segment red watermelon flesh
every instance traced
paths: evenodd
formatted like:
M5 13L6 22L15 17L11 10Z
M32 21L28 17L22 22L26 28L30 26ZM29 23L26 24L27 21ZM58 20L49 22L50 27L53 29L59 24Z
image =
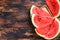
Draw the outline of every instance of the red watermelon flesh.
M55 36L58 32L59 30L59 26L57 21L54 21L53 24L52 24L50 29L46 36L50 38Z
M32 10L31 13L32 11L31 15L35 14L36 15L37 14L41 16L52 16L40 8L37 7L33 5L34 6L30 9Z
M40 27L42 26L43 27L49 24L51 24L51 23L54 19L54 18L47 16L45 16L35 15L32 20L35 20L32 22L34 22L36 26ZM39 25L40 25L41 26L39 26Z
M58 14L59 9L59 5L57 1L58 0L46 0L46 2L50 10L52 15L55 16L59 15Z
M35 30L38 35L44 37L46 39L52 39L56 37L58 35L59 31L59 24L57 20L48 13L43 10L42 9L37 7L33 5L31 9L31 15L32 17L31 16L32 20L33 25L37 28Z
M34 22L36 23L38 27L36 29L37 34L38 32L38 36L40 33L40 37L42 34L42 38L43 37L46 39L52 39L57 36L57 35L59 31L59 25L57 21L55 19L51 18L46 18L46 21L44 18L42 21L42 19L38 22L40 23ZM38 20L38 17L36 17L33 19Z
M34 22L34 18L33 20L34 15L39 15L41 19L42 18L46 20L44 17L51 17L51 15L43 10L43 9L37 7L33 5L31 8L31 17L32 15L31 19L32 17L32 22L35 27L37 27ZM38 22L37 21L37 23L38 23ZM39 23L39 25L40 25L40 24Z

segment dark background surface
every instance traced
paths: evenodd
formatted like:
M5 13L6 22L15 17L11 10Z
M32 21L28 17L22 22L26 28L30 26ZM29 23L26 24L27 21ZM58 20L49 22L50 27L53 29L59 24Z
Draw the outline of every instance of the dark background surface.
M44 0L0 0L0 40L46 40L42 38L38 36L37 36L34 30L35 29L31 22L30 16L30 12L29 11L32 4L37 5L35 6L41 7L47 4L45 2ZM57 35L59 36L52 40L60 40L60 36L59 38L60 35ZM58 19L60 18L59 16Z

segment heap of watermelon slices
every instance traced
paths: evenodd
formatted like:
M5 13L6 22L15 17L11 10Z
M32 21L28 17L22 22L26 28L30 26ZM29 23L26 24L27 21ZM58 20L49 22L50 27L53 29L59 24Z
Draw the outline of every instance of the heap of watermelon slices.
M35 32L40 36L46 39L53 39L54 38L59 34L60 30L60 25L59 20L56 18L59 14L59 9L60 11L59 6L59 5L57 1L55 0L45 0L47 5L50 10L51 13L46 12L46 11L41 8L36 7L38 6L32 5L30 12L31 18L31 20L33 24L36 28L35 27Z

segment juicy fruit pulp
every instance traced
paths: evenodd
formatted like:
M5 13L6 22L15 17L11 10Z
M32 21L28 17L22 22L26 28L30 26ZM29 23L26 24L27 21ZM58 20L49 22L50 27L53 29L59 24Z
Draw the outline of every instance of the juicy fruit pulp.
M35 20L32 22L36 23L34 24L40 27L43 27L47 25L52 24L52 23L54 20L54 18L50 17L45 17L47 16L42 17L38 15L35 15L33 19L31 20Z
M35 29L39 34L45 36L46 39L50 39L57 35L57 34L59 30L59 24L58 23L55 19L48 17L41 18L39 21L38 17L35 16L34 20L35 19L34 21L38 27Z
M47 5L48 5L49 9L50 9L51 13L54 17L57 16L58 16L59 9L59 5L57 1L58 0L45 0Z
M52 16L48 13L37 7L33 5L31 8L30 13L31 11L31 17L33 25L37 28L35 30L38 35L44 37L46 39L52 39L56 37L58 35L59 31L59 24L57 20L55 18L51 17Z

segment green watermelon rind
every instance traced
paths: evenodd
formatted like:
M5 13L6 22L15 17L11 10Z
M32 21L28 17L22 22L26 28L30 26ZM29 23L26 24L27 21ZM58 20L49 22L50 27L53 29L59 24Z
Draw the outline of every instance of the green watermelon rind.
M58 32L57 33L54 37L50 38L47 37L38 33L36 30L35 28L35 31L37 34L38 35L44 38L45 39L50 39L48 40L53 39L59 35L60 31L60 24L58 19L56 18L55 20L58 22L59 26Z

